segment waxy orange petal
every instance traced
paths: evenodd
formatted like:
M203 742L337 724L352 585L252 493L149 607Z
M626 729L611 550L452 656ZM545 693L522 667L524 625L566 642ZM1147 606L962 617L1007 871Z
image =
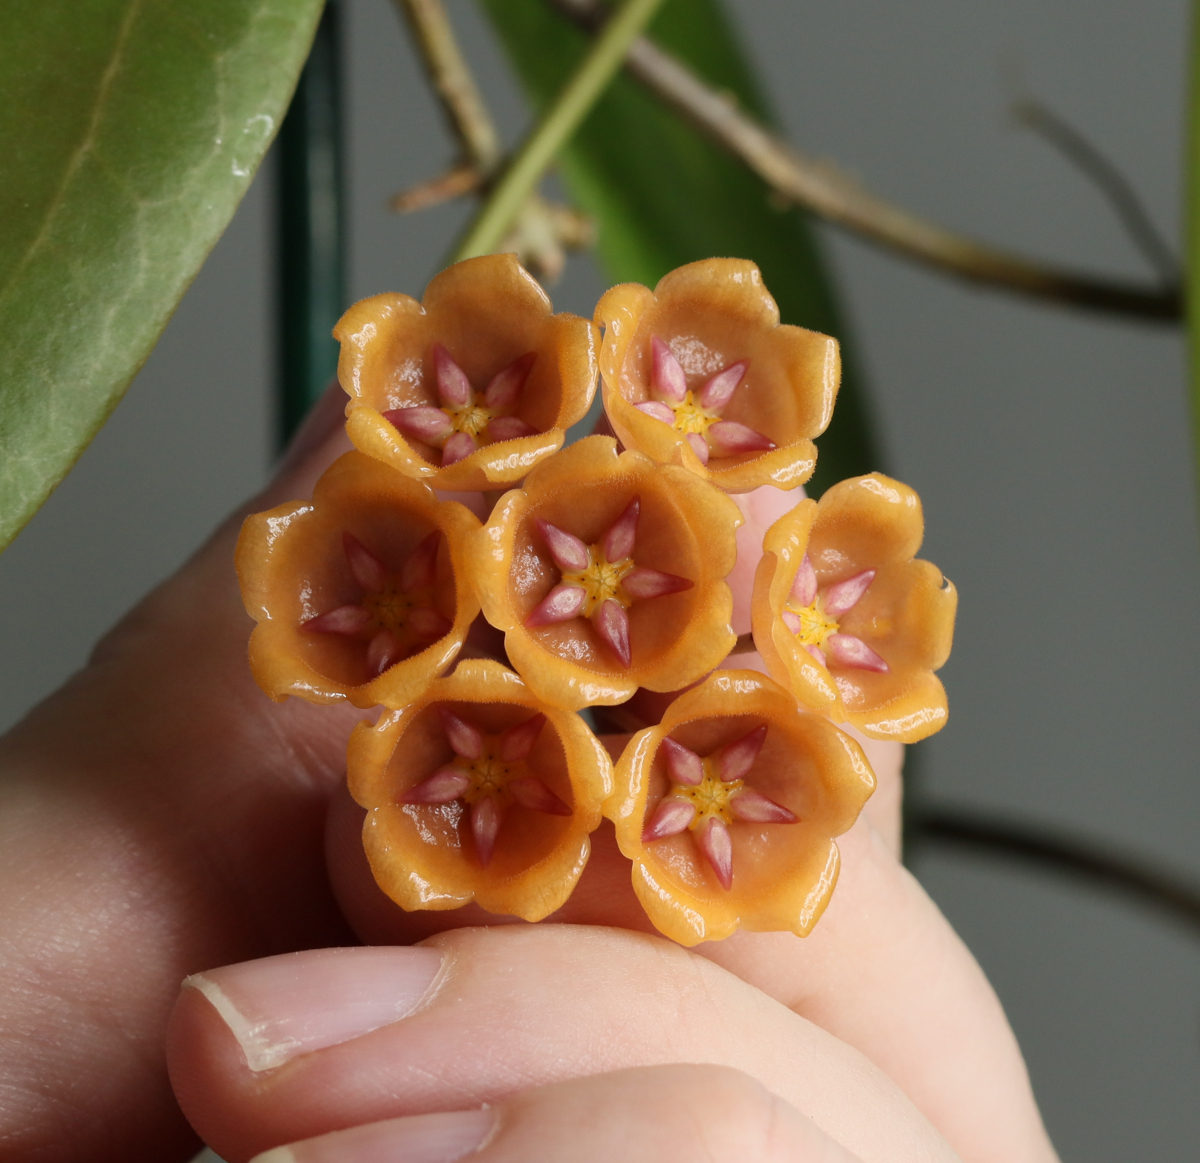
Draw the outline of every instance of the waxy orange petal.
M600 361L605 410L621 443L662 462L682 465L729 492L744 492L768 483L782 489L796 488L811 476L817 455L813 441L829 424L840 376L838 345L832 338L779 322L778 310L753 263L731 259L712 259L683 266L662 278L653 292L635 283L612 287L600 300L593 318L605 329ZM684 399L670 366L679 365L687 387L708 399L724 396L733 377L745 364L744 373L721 410L722 420L740 427L718 430L712 450L697 434L685 434L657 418L661 412L640 410L641 404ZM732 452L749 430L761 439L753 448Z
M436 680L404 708L385 713L375 725L360 723L351 736L347 758L350 793L367 811L363 834L365 850L376 880L387 895L404 909L451 909L473 901L490 911L537 922L562 906L573 889L590 855L590 836L601 820L600 805L612 791L612 768L606 752L578 715L541 704L513 672L493 661L466 660L448 677ZM461 802L405 802L453 759L438 710L441 706L500 738L541 715L545 722L527 760L529 770L570 814L564 815L547 800L531 809L514 802L494 829L485 813L478 834ZM486 865L477 858L476 843L493 844ZM522 786L527 799L542 796Z
M400 294L379 295L351 306L334 330L342 346L338 378L349 395L347 431L356 448L444 491L487 490L521 480L535 465L562 447L566 428L585 416L597 386L598 334L592 322L567 313L554 314L543 288L508 254L469 259L445 269L430 282L421 302ZM511 399L517 377L526 375L516 394L514 418L530 426L532 434L515 435L504 427L480 448L468 449L462 441L450 451L463 457L444 466L436 445L397 429L384 415L400 409L437 407L443 400L439 384L457 400L463 393L456 375L438 377L436 344L483 399L494 384L493 398Z
M752 626L756 646L771 676L791 689L801 702L839 722L848 721L869 736L915 742L939 730L947 718L945 691L934 672L945 663L950 650L958 594L934 564L914 558L923 538L923 521L919 497L906 485L878 473L841 482L826 491L819 504L807 499L775 522L765 535L752 598ZM824 601L833 593L839 632L826 641L825 654L803 647L783 615L786 601L795 599L796 590L821 583ZM812 569L812 583L799 581L808 567ZM848 607L838 597L855 598Z
M504 632L508 658L541 698L569 709L625 702L639 686L658 691L673 690L699 679L722 661L736 639L729 624L733 602L725 579L736 561L735 529L742 517L730 498L682 468L655 463L638 453L617 453L615 440L592 436L578 442L532 472L523 487L503 495L473 546L473 573L488 622ZM587 544L597 544L636 497L640 500L634 562L693 582L692 588L633 603L628 609L630 662L627 668L586 619L574 618L552 625L530 618L559 583L561 572L549 554L537 523L540 519L567 530Z
M825 718L799 709L789 692L756 671L720 670L670 704L660 725L641 731L630 740L615 769L616 790L605 806L622 852L633 862L633 888L653 924L666 936L685 945L726 938L739 928L754 931L788 930L805 937L820 917L836 884L839 856L835 838L852 826L876 782L860 746ZM731 812L743 796L752 820L738 818L725 831L709 830L697 848L696 831L688 831L680 798L672 797L669 738L691 752L707 755L746 738L750 724L767 726L766 738L745 790L733 796ZM766 810L757 795L794 819Z
M258 623L249 641L250 664L257 682L274 700L294 695L316 702L348 701L356 706L403 705L450 665L458 653L479 607L464 553L469 536L479 529L479 520L458 502L440 502L431 489L356 451L339 458L316 483L312 501L295 501L247 518L237 545L236 562L246 610ZM369 670L392 658L396 643L384 637L372 652L359 638L313 632L313 619L362 601L363 588L346 559L343 534L349 534L374 558L388 557L384 564L392 577L400 574L407 559L428 537L439 535L432 608L446 620L447 633L374 676Z

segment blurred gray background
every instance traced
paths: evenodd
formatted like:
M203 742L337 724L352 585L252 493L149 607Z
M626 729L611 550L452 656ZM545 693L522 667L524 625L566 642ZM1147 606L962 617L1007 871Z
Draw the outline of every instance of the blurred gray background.
M921 491L929 527L925 551L961 589L955 656L944 672L953 710L949 727L923 750L922 793L930 799L1057 827L1131 851L1200 880L1200 665L1200 572L1180 333L1034 305L954 284L830 231L824 234L866 370L890 471ZM836 159L885 196L948 225L1051 260L1135 277L1145 268L1094 189L1042 142L1012 124L1006 78L1019 68L1031 90L1092 137L1135 183L1167 236L1178 237L1187 5L1181 0L1006 0L1002 3L732 0L731 7L783 124L800 147ZM268 164L121 407L74 472L0 562L0 729L8 725L82 663L96 637L144 591L177 566L233 505L262 482L273 457L271 225ZM1200 1150L1200 944L1172 922L1053 875L986 856L926 849L916 870L984 965L1015 1023L1051 1133L1066 1161L1194 1160ZM384 208L389 194L436 174L454 153L389 0L346 0L352 299L390 289L419 295L466 216L465 204L398 219ZM527 122L527 108L474 6L451 0L452 14L494 110L513 139ZM553 293L556 307L589 314L603 283L589 258L579 258Z

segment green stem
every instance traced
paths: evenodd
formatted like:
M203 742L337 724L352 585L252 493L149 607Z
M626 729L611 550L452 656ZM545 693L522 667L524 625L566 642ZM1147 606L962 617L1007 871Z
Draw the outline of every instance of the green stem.
M583 121L620 67L628 50L664 0L627 0L607 23L577 71L511 161L456 250L453 261L492 253L501 242L526 200L535 188L555 156Z
M1187 276L1185 286L1185 306L1189 345L1190 373L1190 390L1193 422L1195 469L1200 484L1200 295L1193 290L1200 285L1200 0L1196 0L1192 14L1188 120L1188 151L1185 184L1186 214L1186 254Z

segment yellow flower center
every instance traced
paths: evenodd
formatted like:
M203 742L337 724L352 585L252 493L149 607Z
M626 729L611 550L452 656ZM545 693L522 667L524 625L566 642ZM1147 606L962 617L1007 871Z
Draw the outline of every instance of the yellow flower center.
M511 799L506 787L512 779L527 773L527 765L523 760L505 764L497 756L498 740L486 737L483 756L476 761L459 756L454 759L454 765L462 769L471 778L471 784L461 797L466 803L471 804L486 796L498 797L506 805Z
M670 405L675 413L674 428L685 434L697 434L704 435L711 424L721 419L719 415L704 408L695 401L693 392L688 389L684 401L678 404Z
M717 816L728 825L735 821L729 806L730 799L745 786L742 780L723 782L713 768L709 758L703 760L704 778L699 785L689 785L673 784L669 795L688 800L695 806L695 815L688 827L692 830L698 829L709 817Z
M586 600L582 616L589 617L600 604L609 599L614 599L627 609L632 604L632 600L620 585L621 581L634 567L633 559L628 556L611 563L607 560L601 546L593 545L589 547L589 564L584 570L562 573L562 582L580 586L585 590Z
M839 632L839 623L821 610L821 600L819 596L810 606L801 606L791 601L786 602L784 608L799 618L801 626L796 635L802 646L815 646L822 650L829 635Z
M489 423L494 417L492 412L477 404L473 403L459 408L442 408L450 419L456 432L465 432L473 436L478 436L485 431Z
M385 629L398 633L405 627L410 613L418 604L414 597L399 589L398 584L389 581L381 592L365 594L361 603L372 615L381 629ZM420 603L426 605L431 603Z

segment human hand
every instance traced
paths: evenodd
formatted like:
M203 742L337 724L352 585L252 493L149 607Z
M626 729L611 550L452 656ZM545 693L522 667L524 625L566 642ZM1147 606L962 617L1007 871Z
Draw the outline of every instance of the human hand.
M253 686L244 660L249 621L241 610L231 566L236 517L177 575L148 598L98 647L89 667L0 742L0 937L3 963L0 1133L12 1160L183 1158L196 1143L169 1091L161 1045L179 979L197 970L286 951L362 941L409 942L448 926L498 920L467 908L451 914L402 914L375 889L363 862L355 807L341 789L345 739L359 712L269 701ZM749 984L783 1015L789 1009L844 1041L884 1071L967 1159L1050 1158L1015 1045L983 976L932 906L899 865L885 837L898 832L899 756L873 753L881 788L867 815L842 841L843 878L823 921L805 942L785 934L745 934L697 951ZM601 830L584 880L557 921L646 928L610 832ZM337 399L330 399L307 433L308 453L295 457L253 509L305 494L320 471L345 448ZM613 1010L608 1018L636 1050L640 1035Z

